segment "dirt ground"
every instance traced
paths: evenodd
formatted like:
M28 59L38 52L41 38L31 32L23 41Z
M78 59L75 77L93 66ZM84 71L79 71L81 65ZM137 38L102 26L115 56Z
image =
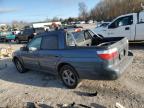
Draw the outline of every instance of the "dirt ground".
M4 107L11 108L22 108L26 106L26 103L31 102L37 102L41 103L42 107L43 108L55 108L59 107L59 104L70 104L74 102L77 104L82 104L87 105L93 108L115 108L116 101L122 105L126 107L124 108L144 108L144 44L131 44L130 47L130 51L131 49L134 54L134 59L132 65L128 68L123 76L117 80L113 81L83 80L82 80L80 84L77 88L72 90L65 88L61 81L58 77L43 73L32 71L27 72L29 73L22 74L18 73L14 65L11 61L11 58L7 58L0 60L0 64L7 64L4 68L0 69L0 108L6 108ZM91 97L86 94L86 93L90 92L94 92L96 91L97 92L97 96ZM12 48L16 50L17 48L18 50L21 45L11 44ZM6 47L9 45L7 44L0 44L0 47Z

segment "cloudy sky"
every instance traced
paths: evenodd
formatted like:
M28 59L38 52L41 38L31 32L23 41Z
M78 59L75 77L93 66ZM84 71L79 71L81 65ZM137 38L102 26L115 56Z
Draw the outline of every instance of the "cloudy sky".
M64 18L70 17L74 17L78 16L78 3L83 1L84 2L87 4L88 9L90 9L96 5L100 0L0 0L0 23L4 23L8 22L8 23L14 20L22 20L31 22L32 21L39 21L43 20L47 18L59 17Z

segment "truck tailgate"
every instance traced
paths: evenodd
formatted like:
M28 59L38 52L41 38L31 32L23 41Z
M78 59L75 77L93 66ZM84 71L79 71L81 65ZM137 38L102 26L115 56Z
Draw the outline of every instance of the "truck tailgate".
M109 46L108 45L108 49L111 49L116 48L117 49L117 53L118 53L116 57L113 59L113 63L116 64L117 64L127 57L128 55L128 49L129 51L128 44L128 39L126 38L122 38L122 39L116 42Z

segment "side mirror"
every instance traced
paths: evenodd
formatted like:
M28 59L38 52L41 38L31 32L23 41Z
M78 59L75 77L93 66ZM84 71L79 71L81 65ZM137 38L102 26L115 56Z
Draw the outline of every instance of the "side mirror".
M38 49L34 47L30 47L29 50L30 51L36 51Z
M28 50L27 46L24 46L19 49L22 51L28 51Z

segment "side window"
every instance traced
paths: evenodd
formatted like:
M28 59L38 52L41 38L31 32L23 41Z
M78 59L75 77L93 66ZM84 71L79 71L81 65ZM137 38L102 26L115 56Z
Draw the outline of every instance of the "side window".
M118 26L124 26L133 24L133 16L126 16L128 17L124 17L118 22Z
M87 31L85 31L84 34L85 40L87 40L91 39L91 36L89 32Z
M108 28L110 29L115 28L122 26L125 26L133 24L133 16L132 15L130 16L122 17L113 22Z
M58 49L58 36L56 35L50 35L52 36L47 36L43 37L41 47L42 50L49 50L54 49Z
M28 46L29 49L32 48L40 49L42 37L37 37L39 38L36 38L29 43Z

